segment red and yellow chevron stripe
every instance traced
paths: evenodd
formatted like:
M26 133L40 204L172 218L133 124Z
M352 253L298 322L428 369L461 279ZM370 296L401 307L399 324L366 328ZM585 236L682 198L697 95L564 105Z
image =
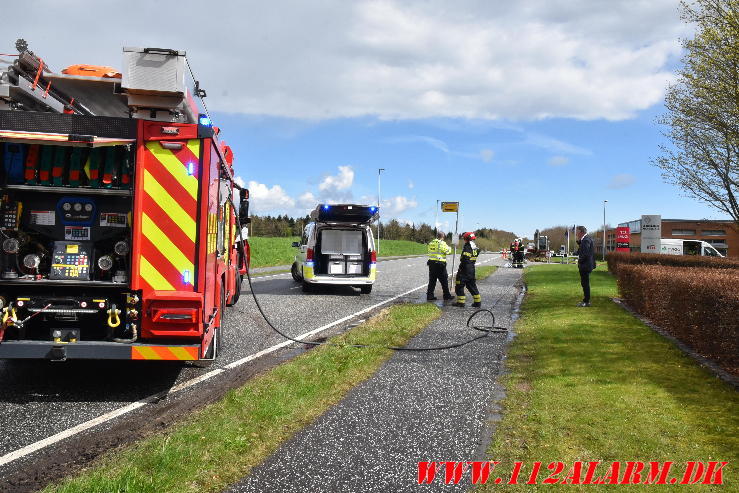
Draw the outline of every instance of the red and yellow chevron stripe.
M158 141L147 142L143 175L143 205L140 220L142 236L140 249L139 270L141 279L149 289L167 291L192 291L194 287L197 229L198 180L200 145L200 139L191 139L179 150L164 149Z
M162 346L131 346L131 359L136 360L198 360L199 352L199 347L190 347L174 346L170 347Z

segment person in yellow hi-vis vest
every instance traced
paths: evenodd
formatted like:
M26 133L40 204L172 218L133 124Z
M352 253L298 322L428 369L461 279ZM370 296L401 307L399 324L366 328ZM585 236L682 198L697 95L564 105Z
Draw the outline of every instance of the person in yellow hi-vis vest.
M429 281L427 289L427 300L430 301L438 299L434 295L437 279L440 283L443 291L443 300L449 300L454 299L448 287L448 275L446 265L446 256L451 252L451 248L444 242L445 234L439 231L436 238L431 241L428 245L428 259L427 263L429 270Z

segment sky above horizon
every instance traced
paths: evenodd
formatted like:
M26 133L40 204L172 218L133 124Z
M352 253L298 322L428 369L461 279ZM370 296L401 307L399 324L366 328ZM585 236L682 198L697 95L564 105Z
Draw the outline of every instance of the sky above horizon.
M84 63L121 67L122 46L151 46L184 49L203 88L212 118L234 151L237 175L250 187L253 213L303 215L319 202L377 203L379 167L383 220L433 224L437 200L461 202L460 231L492 227L531 237L536 228L578 223L596 230L603 222L603 203L606 199L606 222L613 225L651 213L667 218L724 219L720 212L688 197L661 179L659 170L649 164L664 139L656 119L664 110L662 102L681 55L679 37L690 36L691 30L680 21L677 0L647 0L624 2L586 0L510 2L429 0L425 1L219 2L215 8L201 2L130 2L58 0L14 3L3 8L6 19L15 19L0 32L0 53L13 53L16 38L22 37L56 72L71 64ZM454 227L454 214L438 213L440 228L447 230Z

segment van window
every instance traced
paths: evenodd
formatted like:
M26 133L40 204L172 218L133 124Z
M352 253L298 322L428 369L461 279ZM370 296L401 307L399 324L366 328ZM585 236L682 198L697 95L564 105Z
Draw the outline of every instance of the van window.
M700 255L701 251L701 243L692 241L684 241L684 255Z
M310 237L313 227L313 223L309 223L304 229L302 238L301 239L301 245L307 245L309 241Z
M704 246L704 255L706 256L719 257L720 255L718 251L714 248L711 246Z

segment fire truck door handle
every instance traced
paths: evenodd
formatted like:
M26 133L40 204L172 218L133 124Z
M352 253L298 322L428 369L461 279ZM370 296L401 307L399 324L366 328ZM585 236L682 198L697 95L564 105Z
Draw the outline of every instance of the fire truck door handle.
M160 141L160 146L165 149L174 150L180 150L184 147L184 143L182 142L170 142Z

